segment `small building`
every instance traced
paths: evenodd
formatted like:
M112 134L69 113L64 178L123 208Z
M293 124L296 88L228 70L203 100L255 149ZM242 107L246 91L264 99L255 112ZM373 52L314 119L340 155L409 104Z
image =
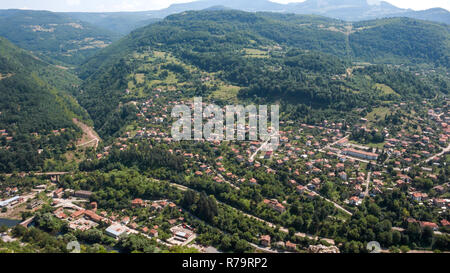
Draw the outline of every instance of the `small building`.
M425 228L428 227L435 231L437 231L439 229L437 224L430 222L420 222L420 224L421 228Z
M120 238L122 236L127 234L128 233L128 229L124 226L120 224L113 224L106 229L106 234L116 239Z
M132 200L132 207L143 207L144 205L144 203L142 199L137 199L139 198Z
M354 196L350 198L349 203L351 205L357 206L361 205L362 202L359 197L355 196Z
M297 251L297 245L289 241L285 243L287 250L294 252Z
M305 191L306 189L307 188L301 185L300 185L296 187L296 189L299 194L303 194Z
M149 235L154 238L158 237L158 231L156 229L152 229L149 231Z
M79 190L81 191L76 191L74 194L75 197L86 199L90 199L93 193L89 191Z
M63 188L60 188L56 190L53 192L53 198L61 198L63 195Z
M269 235L264 235L262 236L261 236L260 240L260 244L265 247L269 247L271 242L271 239Z

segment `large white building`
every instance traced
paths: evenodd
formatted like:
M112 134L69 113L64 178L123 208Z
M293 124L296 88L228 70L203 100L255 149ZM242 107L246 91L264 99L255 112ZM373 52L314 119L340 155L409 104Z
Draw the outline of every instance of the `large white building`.
M128 233L128 229L126 226L117 223L110 226L106 229L106 233L110 236L116 238L116 239L122 237L120 236L125 235Z
M20 196L18 196L2 201L0 201L0 207L5 207L14 202L19 200L20 198Z
M345 149L343 149L343 154L359 158L370 160L377 160L379 156L378 154L374 153L367 152L349 148Z

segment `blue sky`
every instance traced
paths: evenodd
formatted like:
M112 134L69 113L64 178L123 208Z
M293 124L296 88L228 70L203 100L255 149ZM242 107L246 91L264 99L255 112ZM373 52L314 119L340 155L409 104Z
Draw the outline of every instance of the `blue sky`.
M192 0L0 0L0 9L16 8L23 9L33 9L57 11L135 11L152 10L165 8L174 3L192 2ZM392 4L402 8L409 8L417 10L421 10L436 7L441 7L450 10L450 0L385 0ZM284 3L295 2L302 2L305 0L271 0L274 2ZM367 0L370 2L376 2L380 0Z

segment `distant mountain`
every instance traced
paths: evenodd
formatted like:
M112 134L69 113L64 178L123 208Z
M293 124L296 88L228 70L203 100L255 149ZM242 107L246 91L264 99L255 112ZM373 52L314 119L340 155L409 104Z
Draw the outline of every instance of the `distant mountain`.
M15 44L24 49L32 51L35 55L48 61L56 60L64 64L72 65L79 64L92 55L98 50L108 45L119 38L119 35L113 33L77 19L74 19L67 15L44 11L12 10L0 10L0 35L6 38Z
M440 8L432 8L434 9L430 9L421 11L408 11L401 13L397 14L393 14L390 16L396 17L400 17L400 16L418 19L438 22L448 24L450 25L450 12L444 9Z
M365 0L308 0L304 2L292 5L293 9L293 12L300 14L316 14L348 21L356 21L380 18L393 14L397 14L403 12L404 10L396 7L386 2L382 1L375 4L370 4Z
M250 1L242 0L202 0L179 4L174 4L165 9L148 11L136 12L89 13L61 13L63 14L67 14L72 17L121 34L127 34L136 28L148 25L164 18L170 15L190 10L233 9L256 12L257 11L287 12L288 10L286 5L279 4L264 0L254 0Z
M123 12L101 13L94 13L76 12L71 13L60 13L60 14L69 16L74 19L83 21L91 24L97 27L102 28L115 33L122 35L126 35L133 30L150 24L159 21L164 16L160 15L156 15L152 12Z
M111 30L115 30L121 33L127 33L135 27L145 25L149 19L161 19L173 14L191 10L204 10L213 7L219 7L251 12L257 12L259 11L319 15L349 21L354 21L369 20L390 17L406 17L450 24L450 12L444 9L433 9L422 11L416 11L398 8L384 1L352 0L307 0L301 3L280 4L265 0L202 0L180 4L174 4L165 9L152 11L115 13L98 13L88 14L84 13L70 14L76 18Z
M254 0L250 1L236 0L202 0L193 2L180 4L173 4L168 8L164 10L158 11L162 14L166 13L166 15L177 13L189 10L199 10L206 9L212 6L222 6L230 8L239 10L252 12L261 11L271 11L275 12L288 11L288 5L279 4L266 0Z

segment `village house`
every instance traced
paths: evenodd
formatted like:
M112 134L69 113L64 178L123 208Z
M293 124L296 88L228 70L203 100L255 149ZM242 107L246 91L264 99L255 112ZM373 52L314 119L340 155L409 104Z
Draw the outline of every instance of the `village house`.
M280 213L284 213L286 210L286 208L280 203L275 199L270 200L266 199L264 200L264 204L268 205L270 208Z
M423 229L427 227L430 228L435 231L438 231L439 228L437 224L430 222L420 222L421 229L422 227Z
M346 181L348 177L346 173L345 172L341 172L340 171L339 176L341 179Z
M53 192L53 198L62 198L63 194L63 188L60 188L56 190Z
M288 241L285 245L288 251L292 251L293 252L297 251L297 245Z
M269 247L271 242L271 239L269 235L264 235L262 236L261 236L260 240L260 244L265 247Z
M152 229L149 231L149 235L154 238L158 237L158 235L159 235L157 230L156 229Z
M296 189L299 194L303 194L305 191L306 189L307 188L301 185L298 185L296 188Z
M133 200L132 201L132 207L136 208L139 207L143 207L144 205L144 203L142 199L135 199Z
M349 204L352 205L357 206L361 205L362 202L359 197L355 196L351 197L349 200Z
M427 194L418 192L414 192L410 194L412 199L415 201L420 202L421 202L427 198L428 196Z

